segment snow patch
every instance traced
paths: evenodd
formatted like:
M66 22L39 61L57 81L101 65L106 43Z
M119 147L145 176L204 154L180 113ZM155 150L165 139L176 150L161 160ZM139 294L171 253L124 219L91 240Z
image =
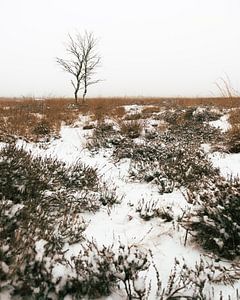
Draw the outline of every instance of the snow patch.
M224 132L228 131L231 127L230 123L228 121L229 115L225 115L223 116L218 120L214 121L210 121L209 124L214 127L217 128L218 128L223 132Z
M236 177L240 177L240 153L234 154L229 154L217 152L213 152L215 153L209 154L209 156L214 166L219 168L220 170L221 175L222 175L227 178Z

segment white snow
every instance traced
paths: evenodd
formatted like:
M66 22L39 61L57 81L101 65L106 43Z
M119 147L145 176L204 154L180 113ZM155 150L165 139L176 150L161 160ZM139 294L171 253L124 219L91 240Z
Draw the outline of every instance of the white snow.
M36 240L35 247L35 251L37 252L36 257L35 256L36 261L42 261L43 256L45 251L44 247L47 243L48 242L42 239L37 241Z
M228 118L229 116L227 115L222 116L219 120L209 122L210 125L216 128L218 128L223 132L224 132L228 131L231 127L230 123L228 122Z
M12 217L20 210L25 206L22 204L16 204L12 206L10 212L10 217Z
M113 163L110 158L111 154L111 150L102 150L93 156L84 146L86 142L86 132L81 127L71 127L63 126L60 133L62 137L58 140L53 140L47 149L43 149L35 144L29 144L23 141L19 141L17 145L25 147L35 155L53 156L68 163L73 163L79 159L90 166L97 167L101 179L107 182L109 189L116 187L119 197L122 198L122 202L114 206L111 210L104 208L95 213L84 213L83 217L89 224L85 232L86 236L89 240L94 239L98 244L111 245L120 242L127 245L134 245L147 250L151 250L154 262L160 274L164 286L167 282L168 276L173 267L175 258L185 258L186 263L192 266L200 259L200 256L205 254L203 250L193 243L190 237L187 241L187 245L184 246L185 230L179 226L176 221L190 205L185 199L181 190L176 190L169 194L160 195L156 186L150 184L135 182L131 182L128 177L128 171L130 162L127 158L119 163ZM136 210L138 203L142 200L156 202L158 207L171 208L174 218L174 222L165 222L160 218L153 218L148 221L142 220ZM240 176L240 155L214 153L209 155L215 167L220 167L221 173L225 176ZM59 277L64 281L70 272L68 268L60 264L56 264L53 269L53 276L57 282ZM68 250L64 256L70 260L72 256L77 256L81 250L81 244L77 243L70 246L66 243L63 250ZM147 275L147 282L152 281L153 288L149 299L155 299L156 281L156 275L152 264ZM219 121L210 122L211 125L219 128L224 131L228 130L229 124L227 120L227 116L223 116ZM35 248L37 253L36 256L37 260L41 260L44 252L44 247L47 241L41 240L36 242ZM141 111L142 107L135 105L125 106L126 112L135 113ZM216 287L217 291L223 290L223 296L234 293L231 286L224 287ZM123 299L121 292L115 292L110 296L102 299L114 300ZM144 283L141 278L134 282L139 291L144 289ZM204 149L209 150L208 145L203 145ZM71 298L65 296L66 300ZM206 256L205 260L210 260Z
M140 113L144 107L144 106L139 105L135 104L131 105L125 105L124 108L125 108L125 112L128 114L133 114Z
M222 175L226 177L227 178L236 177L240 177L240 153L233 154L229 154L217 152L213 152L215 153L209 154L209 156L214 166L219 168Z

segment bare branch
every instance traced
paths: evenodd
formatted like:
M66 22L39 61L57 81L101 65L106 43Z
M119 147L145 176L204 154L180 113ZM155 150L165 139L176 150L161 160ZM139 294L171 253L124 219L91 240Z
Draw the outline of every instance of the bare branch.
M74 89L74 96L77 103L78 93L82 83L83 85L82 89L84 89L83 98L83 102L88 91L87 90L88 86L98 83L101 80L92 80L92 77L95 73L95 68L99 65L100 61L100 56L96 52L97 41L93 34L86 31L83 36L78 33L74 37L68 34L68 42L66 46L66 51L70 58L68 60L60 58L56 58L58 65L59 63L63 70L70 74L74 76L74 81L71 79L71 83Z

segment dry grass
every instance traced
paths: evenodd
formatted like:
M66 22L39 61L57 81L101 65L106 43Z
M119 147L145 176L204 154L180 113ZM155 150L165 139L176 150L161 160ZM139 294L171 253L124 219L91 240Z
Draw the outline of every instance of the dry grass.
M78 110L69 109L69 105L72 103L71 100L61 99L44 100L38 101L30 98L28 99L0 99L0 135L2 138L9 135L16 136L21 136L29 139L38 140L44 136L51 134L58 134L62 123L71 124L78 116ZM41 132L40 128L44 126L46 130Z
M230 152L239 153L240 151L240 109L238 108L239 109L235 109L230 112L229 119L228 119L231 125L231 127L228 131L227 134L228 144L228 148Z
M176 107L183 107L202 106L210 106L222 108L227 108L240 107L240 97L231 97L233 98L225 97L213 97L211 98L177 98L169 99L169 106Z
M135 119L143 118L147 115L155 112L159 112L161 108L195 107L200 105L224 108L240 108L240 97L225 98L221 98L94 98L88 99L86 105L74 105L73 99L57 98L42 100L38 101L32 98L0 98L0 138L9 135L21 136L30 139L37 140L41 138L43 134L35 134L42 125L50 127L44 131L53 134L58 134L62 123L71 124L78 118L79 114L90 114L94 120L103 120L107 117L118 119L124 118L125 112L124 105L131 105L135 104L140 105L151 106L143 108L143 112Z
M152 115L154 113L159 113L161 109L161 107L159 106L150 106L143 108L142 113L148 115Z
M139 121L135 120L125 121L121 121L119 120L120 133L124 136L126 136L130 138L135 138L139 137L141 133L143 128L143 124Z
M231 125L233 126L237 124L240 124L240 107L239 109L235 109L230 112L229 119L228 119Z
M126 120L139 120L145 118L143 117L147 118L141 113L132 113L130 114L126 114L124 118Z

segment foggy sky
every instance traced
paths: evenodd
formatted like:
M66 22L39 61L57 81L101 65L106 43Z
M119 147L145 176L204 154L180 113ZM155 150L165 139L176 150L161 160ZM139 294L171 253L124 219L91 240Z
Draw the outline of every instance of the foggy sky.
M98 39L98 50L102 58L101 66L97 71L97 78L105 79L99 84L90 87L88 96L205 96L218 95L219 93L214 83L226 73L230 77L233 87L240 90L240 0L234 0L90 0L0 0L0 96L32 96L39 97L72 96L71 76L63 72L56 62L56 56L66 58L64 44L67 40L67 34L77 32L92 31Z

